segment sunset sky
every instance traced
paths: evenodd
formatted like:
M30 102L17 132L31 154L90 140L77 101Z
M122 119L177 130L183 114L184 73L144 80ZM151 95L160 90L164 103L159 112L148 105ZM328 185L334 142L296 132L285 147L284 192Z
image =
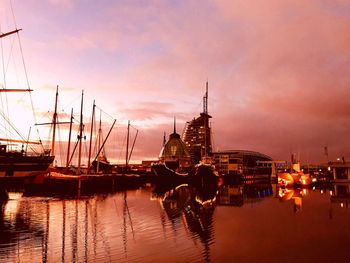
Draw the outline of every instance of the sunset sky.
M167 1L151 0L147 1L87 0L12 0L17 27L23 29L20 35L30 85L34 90L33 97L38 114L52 110L56 85L60 86L60 109L69 113L74 97L79 105L81 90L85 92L86 116L90 115L92 100L107 113L117 119L117 127L124 131L128 119L139 131L135 149L135 159L156 159L162 146L163 132L172 133L174 115L177 121L177 130L181 133L185 123L198 116L202 109L202 98L205 92L205 82L209 81L209 112L212 116L213 142L214 150L240 149L256 151L266 154L277 160L290 160L291 153L297 153L303 163L327 161L323 147L328 146L328 161L343 156L350 161L350 2L345 0L313 0L305 1L255 0ZM3 33L14 29L14 24L9 0L0 2L0 25Z

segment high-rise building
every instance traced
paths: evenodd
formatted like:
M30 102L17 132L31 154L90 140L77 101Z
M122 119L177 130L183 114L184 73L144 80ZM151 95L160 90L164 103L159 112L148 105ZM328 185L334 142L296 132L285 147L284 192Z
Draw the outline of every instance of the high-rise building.
M199 163L202 157L206 156L211 155L212 151L211 132L210 124L208 119L212 118L208 113L208 81L206 84L206 92L203 98L203 111L200 116L186 123L183 135L182 134L182 139L186 145L191 157L192 163L195 164Z

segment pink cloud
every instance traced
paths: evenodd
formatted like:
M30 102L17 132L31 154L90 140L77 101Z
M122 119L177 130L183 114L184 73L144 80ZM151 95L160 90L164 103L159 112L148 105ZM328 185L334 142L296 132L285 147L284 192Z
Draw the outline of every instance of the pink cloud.
M92 13L90 6L81 6L79 1L67 1L68 13L56 9L54 15L39 19L34 17L25 19L40 28L46 23L45 37L29 34L24 36L31 47L29 57L34 65L34 82L41 86L56 85L58 80L65 86L79 90L83 88L93 97L104 102L107 111L140 124L142 146L138 151L139 156L152 156L159 151L159 145L151 145L155 138L161 137L168 117L171 131L171 119L175 114L184 123L200 113L205 81L209 80L209 109L213 117L214 142L219 149L242 148L260 151L276 158L289 158L290 151L299 151L303 157L315 161L323 161L322 150L326 143L336 154L349 155L346 136L349 126L349 74L349 16L346 12L350 7L346 1L259 1L250 2L241 0L229 1L219 0L200 4L196 1L176 2L106 2L95 5ZM147 119L153 125L144 125ZM69 23L76 17L76 23ZM47 9L39 9L42 14ZM45 74L40 74L43 67Z

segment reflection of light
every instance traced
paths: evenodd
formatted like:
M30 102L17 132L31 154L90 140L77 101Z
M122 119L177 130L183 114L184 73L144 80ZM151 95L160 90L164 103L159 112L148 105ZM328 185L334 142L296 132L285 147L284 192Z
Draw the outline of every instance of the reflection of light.
M315 190L315 186L311 189L314 190Z
M337 161L340 161L340 158L337 158Z
M182 187L188 186L188 184L180 184L182 185L178 185L175 189L176 190Z
M4 216L9 219L13 219L16 215L18 208L19 201L23 194L24 193L9 192L8 195L9 196L9 200L6 205L4 211Z
M312 178L312 182L316 182L318 180L316 178Z
M323 169L319 169L320 173L322 170Z
M307 194L307 190L305 189L303 189L303 194L306 195Z
M330 193L331 197L333 194L333 192L331 190Z
M340 205L343 209L344 205L342 202Z
M331 167L329 165L328 170L329 171L331 171Z
M198 197L196 195L195 201L196 199L196 203L197 202L203 206L206 206L204 205L208 204L210 205L216 201L216 195L213 199L205 200L207 201L203 201Z
M323 194L323 189L322 190L321 188L320 193Z

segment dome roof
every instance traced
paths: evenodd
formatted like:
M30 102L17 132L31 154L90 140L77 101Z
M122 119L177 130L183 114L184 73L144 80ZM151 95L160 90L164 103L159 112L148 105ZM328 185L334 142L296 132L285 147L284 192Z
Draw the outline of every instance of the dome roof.
M169 157L186 158L190 158L190 155L184 142L181 140L180 135L175 132L169 136L169 140L166 142L161 151L159 157L162 158Z

